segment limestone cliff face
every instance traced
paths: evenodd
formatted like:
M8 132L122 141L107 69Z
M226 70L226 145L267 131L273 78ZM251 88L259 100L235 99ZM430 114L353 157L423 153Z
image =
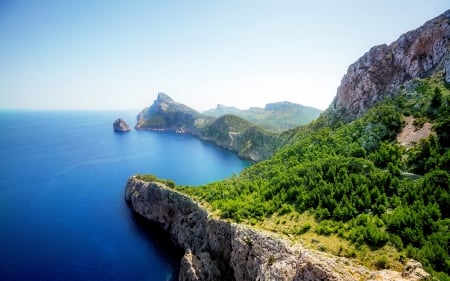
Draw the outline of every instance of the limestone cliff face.
M216 219L210 216L207 211L192 199L157 182L147 182L131 177L127 183L125 197L135 212L156 223L168 233L175 244L184 250L185 254L181 262L179 280L193 281L205 280L209 281L232 280L240 281L249 280L290 280L295 281L308 280L419 280L414 270L407 274L411 277L402 278L401 273L387 270L374 272L360 266L353 266L346 258L335 257L307 249L299 245L291 245L286 241L266 233L259 232L248 227ZM426 275L422 269L421 273Z
M441 15L427 22L419 28L402 35L399 39L389 45L380 45L372 48L348 68L347 74L343 77L335 98L328 110L339 114L345 122L352 120L360 116L369 108L377 102L395 93L398 88L406 82L416 78L422 78L431 74L435 71L444 69L446 76L450 77L449 69L450 47L450 9Z

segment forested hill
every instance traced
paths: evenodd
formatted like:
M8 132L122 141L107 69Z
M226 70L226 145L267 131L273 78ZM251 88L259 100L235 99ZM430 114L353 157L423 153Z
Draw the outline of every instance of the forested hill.
M219 105L214 109L203 112L203 114L214 117L218 117L231 114L238 116L255 124L273 132L280 132L307 124L316 119L321 112L319 109L285 101L285 102L268 103L264 108L254 107L244 110L239 109L235 107L228 107L223 105Z
M298 241L339 256L352 257L371 267L400 269L409 257L418 260L439 280L450 280L450 54L449 41L450 10L418 29L401 36L399 40L386 47L376 48L375 54L382 54L384 59L374 57L373 49L349 68L332 107L313 123L284 133L289 142L269 159L253 165L238 176L201 187L176 187L210 207L211 212L225 219L280 233L294 241ZM405 60L399 62L397 55L403 52Z

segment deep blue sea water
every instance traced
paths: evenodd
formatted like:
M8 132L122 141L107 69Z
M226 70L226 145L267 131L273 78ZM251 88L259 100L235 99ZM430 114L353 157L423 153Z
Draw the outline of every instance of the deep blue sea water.
M180 257L180 252L171 245L166 235L133 213L124 200L124 187L129 176L136 173L152 173L159 177L172 179L178 184L199 185L231 176L249 165L232 153L221 149L190 136L156 132L134 131L127 133L113 133L112 122L120 116L133 126L135 122L135 113L128 112L0 112L0 280L170 280L177 279Z

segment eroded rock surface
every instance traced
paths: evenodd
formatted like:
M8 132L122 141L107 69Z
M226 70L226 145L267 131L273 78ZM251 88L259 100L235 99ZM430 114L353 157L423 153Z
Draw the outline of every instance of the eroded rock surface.
M423 78L438 70L444 70L446 81L450 82L450 45L450 9L441 15L427 22L417 29L401 35L396 41L389 45L383 44L372 48L358 60L349 67L338 88L336 96L329 110L338 114L346 121L350 121L362 115L369 108L377 102L395 93L402 84L415 78Z
M353 265L351 261L341 257L337 257L314 251L297 244L295 245L270 233L262 232L243 225L231 223L214 218L198 203L188 197L157 182L146 182L131 176L127 183L125 197L135 212L156 223L168 233L173 243L184 250L185 254L181 262L179 280L193 281L202 280L228 281L233 280L239 281L250 280L268 281L273 280L297 281L304 280L420 280L417 273L402 277L402 273L388 270L378 271L371 271L361 266Z

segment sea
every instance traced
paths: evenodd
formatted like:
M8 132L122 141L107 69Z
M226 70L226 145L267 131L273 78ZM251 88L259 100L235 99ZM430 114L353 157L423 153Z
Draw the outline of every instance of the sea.
M132 130L126 133L113 133L112 124L119 117L134 126L136 112L46 111L0 111L0 280L41 280L45 281L60 280L136 280L166 281L177 280L182 252L171 244L167 235L156 226L134 213L124 200L125 183L130 176L137 173L149 173L165 179L171 179L180 185L202 185L238 174L251 164L232 153L191 136L171 133Z

